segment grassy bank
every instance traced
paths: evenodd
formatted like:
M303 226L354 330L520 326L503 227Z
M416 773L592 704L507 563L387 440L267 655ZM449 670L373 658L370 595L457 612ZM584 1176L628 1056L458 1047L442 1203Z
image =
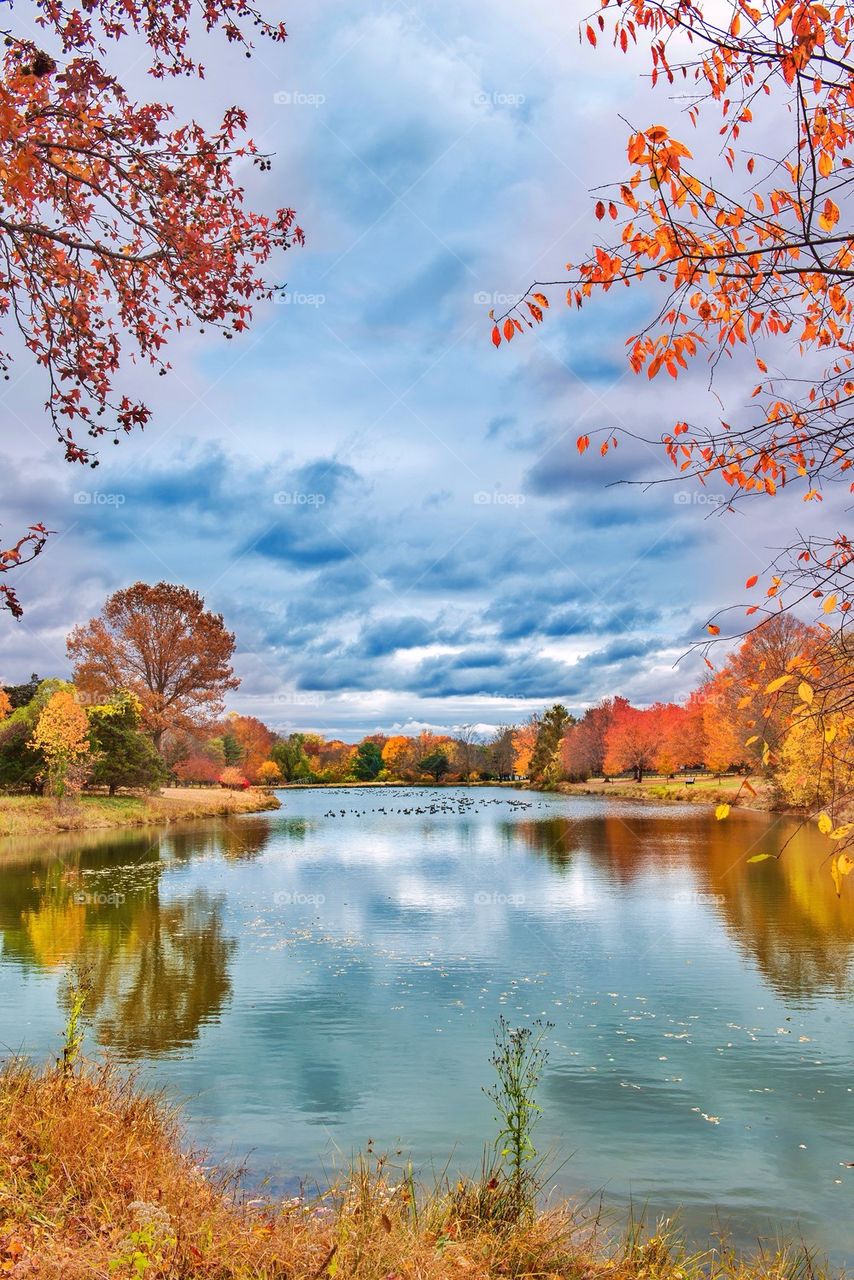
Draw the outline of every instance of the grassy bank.
M197 818L256 812L280 808L280 802L270 792L255 788L244 791L234 791L217 787L203 789L181 788L166 789L156 795L82 795L58 808L54 799L31 796L0 796L0 836L25 836L65 832L163 824Z
M693 784L686 784L684 779L647 778L641 784L623 778L608 783L601 779L592 779L580 783L560 782L552 789L565 795L595 795L653 802L708 804L732 803L738 793L738 807L772 811L776 806L775 792L766 779L755 777L748 780L755 794L742 788L743 777L705 777L698 775Z
M225 1177L202 1166L200 1155L183 1151L180 1119L160 1098L147 1095L108 1067L85 1067L69 1079L56 1070L39 1071L14 1062L0 1073L0 1274L46 1280L139 1280L335 1280L490 1280L494 1277L556 1280L772 1280L818 1274L812 1258L767 1255L751 1263L717 1251L688 1257L659 1234L642 1240L636 1235L609 1246L564 1205L517 1224L502 1218L500 1183L458 1183L419 1197L408 1177L393 1176L380 1159L355 1170L343 1185L312 1201L272 1202L239 1198Z

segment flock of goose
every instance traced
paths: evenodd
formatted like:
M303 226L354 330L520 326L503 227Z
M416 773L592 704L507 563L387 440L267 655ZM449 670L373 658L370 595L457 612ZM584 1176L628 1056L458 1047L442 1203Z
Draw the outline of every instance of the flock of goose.
M534 807L534 802L510 797L474 797L466 793L428 793L419 797L420 804L412 803L412 789L383 793L388 799L389 804L360 809L329 809L323 816L327 818L345 817L349 814L358 818L368 814L397 815L437 815L442 814L465 816L492 805L506 805L512 811L524 811ZM541 800L537 807L544 806Z

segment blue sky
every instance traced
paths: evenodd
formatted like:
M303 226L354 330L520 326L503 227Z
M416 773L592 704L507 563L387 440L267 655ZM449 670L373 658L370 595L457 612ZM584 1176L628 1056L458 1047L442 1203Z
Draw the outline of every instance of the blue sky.
M578 44L576 6L494 4L367 3L358 7L320 0L286 12L290 40L245 62L211 41L203 85L178 84L181 106L210 121L233 100L247 106L258 147L275 154L271 173L245 172L256 205L294 205L308 240L279 264L284 300L259 307L251 334L231 343L192 334L171 348L172 375L151 384L131 370L129 385L144 388L156 419L145 433L104 448L99 470L73 469L52 449L39 376L20 360L3 398L9 429L3 523L10 530L39 517L59 532L41 558L16 579L28 611L21 624L3 623L3 679L67 672L63 636L97 610L108 593L137 579L183 581L201 591L237 634L242 685L230 704L285 731L302 727L351 738L375 729L510 723L556 698L577 709L617 691L643 702L685 694L699 676L697 659L673 665L707 619L785 540L782 502L716 518L711 496L672 484L650 491L613 482L668 475L656 450L626 444L609 460L575 453L577 435L611 425L656 435L680 418L720 413L704 368L667 387L634 378L625 361L624 340L651 311L653 299L626 293L574 315L555 288L546 325L495 352L486 313L537 279L558 279L595 235L590 188L623 172L625 127L618 112L644 124L660 117L631 62ZM720 373L714 390L725 399L740 375L737 363Z

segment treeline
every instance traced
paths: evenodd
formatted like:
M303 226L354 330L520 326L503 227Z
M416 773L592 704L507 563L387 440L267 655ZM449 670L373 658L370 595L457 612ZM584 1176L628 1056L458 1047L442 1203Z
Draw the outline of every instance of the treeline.
M620 695L600 702L577 719L559 702L520 725L503 725L485 733L464 725L453 734L369 734L356 744L314 733L279 734L256 717L224 712L225 695L239 684L230 665L235 642L220 616L205 612L202 598L184 587L138 584L109 598L99 616L70 634L67 648L75 663L73 681L33 678L0 691L0 787L63 795L82 787L155 788L167 781L245 787L252 784L530 780L543 784L627 775L641 781L650 770L669 776L686 769L772 773L790 804L810 804L823 787L849 782L850 713L824 701L817 711L808 677L818 673L826 640L785 613L766 621L685 700L638 708ZM832 772L826 769L832 743Z
M830 648L827 636L782 613L749 634L718 671L714 669L683 703L661 702L640 709L621 696L601 701L576 720L560 703L532 718L514 734L514 771L542 784L628 775L640 783L649 771L670 777L680 771L704 769L716 774L734 771L765 774L774 781L786 803L802 806L825 802L829 796L850 789L854 767L850 745L852 719L844 697L838 707L824 696L819 708L810 678L820 679L822 667L832 662L835 670L846 672L839 689L851 688L851 659Z

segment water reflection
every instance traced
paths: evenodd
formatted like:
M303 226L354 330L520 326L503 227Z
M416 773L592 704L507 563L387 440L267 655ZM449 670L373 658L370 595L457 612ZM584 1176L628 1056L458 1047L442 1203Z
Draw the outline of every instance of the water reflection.
M684 1224L703 1242L718 1213L743 1243L788 1215L817 1243L854 1259L854 1226L846 1213L851 1191L851 972L854 961L854 897L837 900L825 864L824 843L807 832L793 840L781 861L747 865L748 852L777 852L792 825L739 811L725 824L700 808L539 797L484 788L419 811L406 796L364 790L348 793L286 792L281 812L149 833L131 832L5 844L0 860L0 1042L44 1058L56 1053L63 971L72 963L90 965L95 986L90 1008L96 1042L134 1061L188 1103L194 1141L239 1160L251 1149L250 1171L289 1195L303 1175L320 1179L372 1137L378 1150L403 1148L427 1177L453 1153L453 1169L475 1169L495 1123L485 1094L495 1019L544 1016L554 1023L549 1067L542 1084L542 1148L553 1153L564 1190L584 1196L607 1185L609 1203L648 1202L652 1216L682 1207Z
M261 848L260 832L250 829L244 833L176 832L157 837L124 834L88 848L72 848L49 860L15 849L4 867L0 914L5 960L14 960L25 967L85 972L92 988L86 1006L98 1042L126 1058L161 1054L189 1044L198 1036L201 1026L217 1018L230 993L229 965L237 943L225 933L222 919L224 899L199 888L186 896L163 899L160 884L166 867L217 848L233 857L251 856Z
M854 951L854 906L837 896L827 866L826 846L810 828L799 829L792 819L773 819L747 813L734 815L729 823L710 822L704 810L660 813L627 805L624 812L586 817L558 816L503 825L508 836L513 834L560 873L567 873L577 855L585 854L612 879L625 886L652 873L690 871L694 888L681 891L685 899L714 908L743 951L755 961L773 988L786 997L803 1000L819 992L831 991L840 998L851 998ZM746 860L754 852L781 853L780 859L752 865Z

